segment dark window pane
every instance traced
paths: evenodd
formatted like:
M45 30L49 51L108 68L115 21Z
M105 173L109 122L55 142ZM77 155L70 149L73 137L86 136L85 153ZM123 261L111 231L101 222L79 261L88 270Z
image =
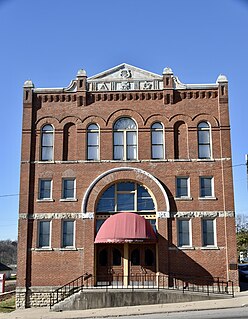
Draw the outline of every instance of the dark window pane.
M125 210L134 211L134 194L132 193L128 194L124 194L118 193L117 196L117 211L123 211Z
M63 180L63 198L74 198L74 192L75 194L74 187L75 181L73 180L67 179L69 180L64 179L66 180Z
M190 237L189 230L189 220L178 220L179 236L179 246L188 246L190 244L190 240L189 235Z
M177 178L177 183L176 196L179 197L187 197L188 195L188 178Z
M151 251L153 250L147 249L145 251L145 264L146 266L150 266L154 265L154 253Z
M143 186L139 185L138 184L137 190L137 194L138 198L137 199L137 209L138 211L147 210L155 210L155 206L153 200L150 195L149 193Z
M208 219L210 220L203 220L203 246L214 245L214 220Z
M63 247L69 246L73 246L74 242L74 222L72 221L64 221L63 224Z
M200 181L200 188L201 186L200 192L200 196L203 197L211 197L212 195L212 178L207 178L208 177L204 178L201 178Z
M43 221L39 222L39 247L49 247L50 245L50 221Z
M106 249L102 249L104 250L100 251L99 256L99 262L100 266L107 266L108 264L108 253Z
M135 189L135 184L132 182L120 182L122 183L118 183L117 186L117 191L134 191Z
M51 197L51 180L40 180L40 186L39 199L50 199Z
M102 225L105 221L104 219L97 219L96 222L96 234L98 232Z
M120 266L121 264L121 254L120 250L114 248L112 254L113 252L113 260L112 262L113 266Z
M136 249L132 251L131 256L131 265L140 265L140 253L139 249Z

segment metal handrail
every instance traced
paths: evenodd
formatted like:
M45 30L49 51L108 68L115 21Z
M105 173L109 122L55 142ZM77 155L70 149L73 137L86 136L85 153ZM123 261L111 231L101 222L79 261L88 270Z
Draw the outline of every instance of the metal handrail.
M170 274L166 275L162 274L138 274L127 276L119 275L114 273L100 277L95 277L91 274L86 273L73 280L50 293L50 308L66 298L79 291L90 289L100 289L107 292L110 289L125 289L133 291L141 289L153 289L158 291L162 289L178 290L185 294L186 291L193 292L203 293L208 295L213 294L222 294L234 296L234 291L233 282L221 280L217 277L217 278L190 276L179 274Z

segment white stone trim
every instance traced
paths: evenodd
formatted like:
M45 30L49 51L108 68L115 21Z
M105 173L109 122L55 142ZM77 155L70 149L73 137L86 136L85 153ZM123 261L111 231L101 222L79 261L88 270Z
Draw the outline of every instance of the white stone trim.
M90 213L86 211L88 199L92 190L97 183L99 181L104 177L110 174L121 171L134 171L138 173L142 174L148 177L154 181L160 189L163 194L166 204L165 210L164 212L169 216L170 207L169 200L167 194L165 190L159 181L151 174L141 169L133 167L117 167L104 172L105 173L100 174L89 186L86 191L83 198L82 203L81 210L83 214L85 214Z
M206 217L214 218L219 217L235 217L235 212L233 211L190 211L186 212L171 212L171 217L181 218L182 217L188 218L201 217L199 218Z
M156 214L159 219L163 219L168 218L170 217L170 213L166 211L158 211L157 214Z

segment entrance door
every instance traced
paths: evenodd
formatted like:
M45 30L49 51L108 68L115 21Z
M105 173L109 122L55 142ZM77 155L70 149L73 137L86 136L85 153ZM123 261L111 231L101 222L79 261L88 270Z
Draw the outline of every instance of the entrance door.
M129 284L152 286L156 284L156 244L141 244L139 245L135 244L131 244L129 247Z
M119 245L115 244L115 245L110 244L104 245L99 244L96 249L97 257L97 281L98 285L113 284L118 285L122 285L123 279L123 245Z

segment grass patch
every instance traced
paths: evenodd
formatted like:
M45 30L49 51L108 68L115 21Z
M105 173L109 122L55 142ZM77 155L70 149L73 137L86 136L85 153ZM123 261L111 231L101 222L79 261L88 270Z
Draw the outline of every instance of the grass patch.
M6 313L11 312L15 310L15 296L12 296L12 297L6 300L2 301L0 301L0 313Z

